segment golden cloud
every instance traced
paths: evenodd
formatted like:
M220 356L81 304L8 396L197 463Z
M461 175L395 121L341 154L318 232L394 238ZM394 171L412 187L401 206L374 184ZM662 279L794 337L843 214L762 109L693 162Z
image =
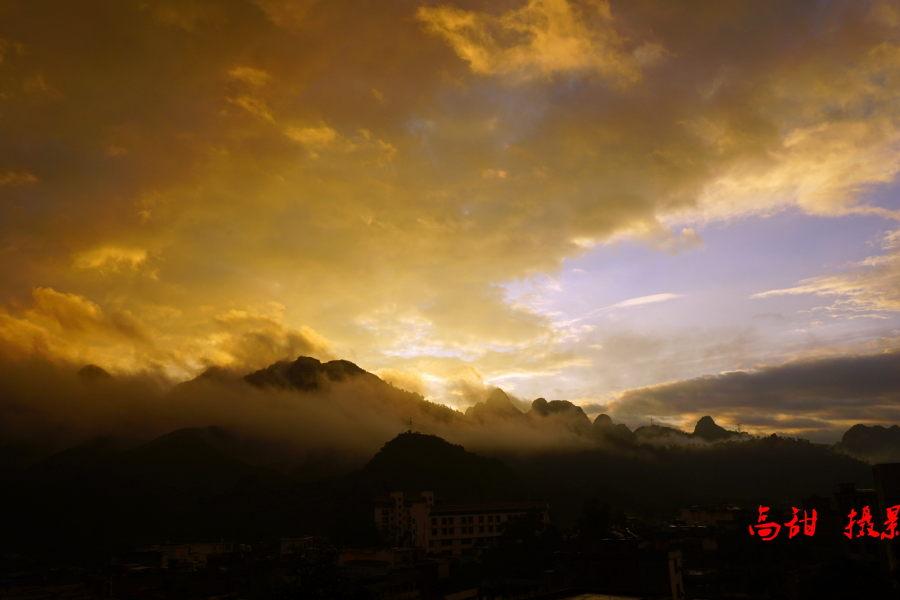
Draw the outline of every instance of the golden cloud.
M37 183L39 181L37 177L30 173L26 172L17 172L9 171L4 174L0 174L0 187L5 186L9 186L14 187L33 184Z
M468 62L473 72L484 75L549 76L558 73L594 71L622 83L632 83L640 78L640 62L651 62L661 51L654 46L636 49L633 54L626 52L625 42L614 29L609 3L603 1L587 4L579 11L567 0L530 0L523 6L498 15L482 12L462 10L449 6L419 8L415 16L425 24L428 31L445 39L453 48L459 57Z
M820 13L779 3L683 4L528 0L511 7L476 1L455 7L402 1L353 7L331 2L122 2L91 0L76 7L36 1L12 3L4 19L4 39L28 41L28 52L6 51L2 82L0 263L6 337L23 344L39 332L50 351L70 356L112 343L112 314L133 314L153 336L158 354L130 349L112 365L169 364L187 376L209 363L251 363L298 352L328 352L379 368L416 369L414 358L434 359L442 369L417 371L452 382L445 368L455 359L490 377L543 372L588 362L599 342L583 335L583 347L556 330L553 319L508 299L504 285L555 272L565 260L623 235L672 253L700 244L697 223L796 208L816 215L891 214L866 202L866 191L897 178L898 48L891 4L846 2ZM61 290L102 310L91 330L106 341L90 343L82 331L15 308L15 299L33 303L32 288ZM35 74L59 93L50 103L40 92ZM273 301L286 307L281 315L252 311ZM886 274L888 266L872 264L859 271ZM122 46L122 38L146 43Z

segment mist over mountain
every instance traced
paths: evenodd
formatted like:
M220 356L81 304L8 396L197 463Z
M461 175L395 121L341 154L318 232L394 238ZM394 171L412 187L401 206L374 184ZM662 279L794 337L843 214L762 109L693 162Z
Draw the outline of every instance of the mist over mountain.
M692 434L659 424L631 429L602 413L591 422L582 408L567 400L534 399L529 406L496 388L463 413L396 387L346 360L323 362L308 356L291 361L280 361L247 375L214 366L195 378L168 389L149 377L113 377L93 364L80 370L36 361L0 361L0 410L5 418L0 424L0 477L44 457L94 438L111 438L130 448L178 429L206 427L217 422L220 434L206 440L228 455L309 480L345 473L361 466L389 439L413 423L415 430L435 435L484 455L580 452L595 449L613 450L644 445L658 446L718 444L751 436L723 429L708 415L699 420Z
M887 428L879 425L871 426L856 424L843 434L841 441L837 445L841 450L859 459L874 464L879 463L900 462L900 428L896 425Z
M869 465L846 454L881 456L877 451L891 448L898 428L853 428L840 448L780 437L756 438L720 427L710 415L700 419L691 433L656 424L632 430L603 413L590 420L582 408L566 400L535 399L528 407L497 388L463 413L397 388L352 363L300 357L244 375L217 367L168 390L152 378L78 374L78 369L42 363L0 362L0 481L21 493L5 499L4 514L54 515L41 522L48 536L55 529L77 536L153 536L222 535L228 532L298 534L320 531L345 539L371 536L370 499L394 491L435 491L449 500L537 497L549 500L560 523L573 522L584 499L598 496L633 514L665 516L683 505L727 500L737 503L795 501L812 494L829 495L840 482L872 483ZM6 531L26 533L22 526L10 521Z

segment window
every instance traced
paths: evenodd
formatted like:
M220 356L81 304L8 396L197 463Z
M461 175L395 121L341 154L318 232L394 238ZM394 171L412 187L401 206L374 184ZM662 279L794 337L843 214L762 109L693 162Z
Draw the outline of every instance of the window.
M492 526L488 526L488 532L491 533L494 531L494 527Z
M479 526L479 533L484 533L485 531L485 527L483 526Z
M438 534L438 529L436 528L432 528L431 533L432 536L437 536Z
M480 516L479 517L479 523L484 523L484 516L482 515Z
M469 525L473 523L473 517L471 516L469 516L467 521Z
M441 540L441 545L444 546L448 546L452 544L452 540L450 539L443 539L445 540Z
M434 517L431 519L431 523L433 526L438 524L438 521L436 517Z
M489 515L488 518L488 522L491 523L493 522L494 518L492 515Z
M441 535L447 535L447 528L445 527L441 529Z

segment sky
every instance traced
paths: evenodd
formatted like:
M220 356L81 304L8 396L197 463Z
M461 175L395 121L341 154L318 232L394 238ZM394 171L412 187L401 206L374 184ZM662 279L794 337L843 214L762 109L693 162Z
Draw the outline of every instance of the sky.
M188 380L214 364L245 372L298 356L350 360L394 384L455 408L466 408L499 386L520 400L565 399L634 427L656 420L687 428L705 413L727 427L834 442L853 423L898 422L900 315L900 4L883 0L777 1L431 0L380 2L325 0L82 0L76 3L4 0L0 8L0 354L67 365L97 364L114 374L152 374L172 382Z

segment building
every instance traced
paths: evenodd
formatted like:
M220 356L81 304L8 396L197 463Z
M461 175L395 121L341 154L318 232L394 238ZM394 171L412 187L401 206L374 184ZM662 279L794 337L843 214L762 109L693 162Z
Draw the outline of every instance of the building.
M167 568L171 565L177 565L195 567L205 567L209 561L211 556L215 556L232 554L235 550L235 544L231 542L219 541L221 542L175 543L157 544L137 547L135 554L159 554L163 556L161 568Z
M729 530L737 530L739 525L746 523L747 519L747 511L730 504L708 507L693 506L681 509L680 520L690 527L717 527Z
M563 574L567 581L572 581L572 587L612 596L665 598L673 600L684 599L683 562L680 550L655 550L641 547L640 541L631 539L622 540L610 539L583 548L575 552L555 552L554 557L554 571Z
M851 510L855 511L856 515L861 515L864 507L868 507L872 510L877 510L878 503L875 489L858 489L855 483L845 483L839 485L840 491L834 495L836 508L844 523L848 523ZM845 556L852 560L860 560L873 562L878 560L879 547L878 540L869 536L847 538L842 535L842 543ZM873 521L878 517L873 513ZM856 528L853 533L856 535Z
M389 500L376 501L374 517L378 527L395 546L422 547L430 554L465 556L470 555L480 547L492 545L501 534L510 520L529 514L538 514L542 522L549 523L549 503L537 501L519 502L463 504L435 504L434 492L422 492L418 498L404 498L403 492L393 492Z
M316 538L312 536L303 537L281 538L280 543L280 555L293 554L301 554L310 546L314 545Z
M874 520L879 521L879 530L884 531L884 523L888 521L887 512L888 508L900 505L900 463L893 463L889 464L878 464L873 467L875 490L878 506L878 517ZM883 564L885 571L891 576L893 588L898 589L898 571L900 571L900 536L893 539L883 539ZM900 534L900 525L898 527L898 534Z

